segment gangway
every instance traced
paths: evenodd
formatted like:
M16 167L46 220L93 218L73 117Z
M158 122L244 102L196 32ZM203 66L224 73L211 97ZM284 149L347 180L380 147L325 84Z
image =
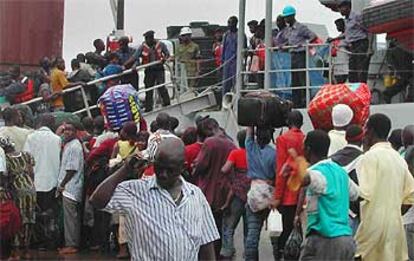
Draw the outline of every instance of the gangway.
M152 120L159 112L167 112L172 115L180 117L196 113L197 112L211 108L217 105L214 93L211 89L205 91L194 97L181 97L180 92L177 87L172 71L170 71L171 79L163 84L158 85L148 88L141 87L138 93L145 93L165 86L168 89L172 90L174 96L171 101L171 105L159 108L155 108L152 112L143 113L144 118L148 119L148 121ZM125 75L139 71L151 66L162 63L159 61L148 63L148 64L136 66L130 69L125 70L118 74L111 75L87 82L83 85L76 86L63 90L63 94L74 92L80 90L83 101L83 108L72 113L77 114L87 114L88 116L92 116L92 110L98 109L98 105L90 105L86 93L87 88L95 88L96 84L102 83L112 79L119 78ZM42 101L42 97L38 97L22 103L27 105ZM171 70L171 67L165 64L166 70Z

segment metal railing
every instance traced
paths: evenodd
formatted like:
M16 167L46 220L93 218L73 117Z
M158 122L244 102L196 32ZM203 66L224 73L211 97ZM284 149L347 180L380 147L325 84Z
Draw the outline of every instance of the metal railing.
M302 46L284 46L283 48L275 47L265 47L265 49L270 50L272 53L280 51L288 52L294 49L300 48L304 48L305 56L305 67L300 69L286 69L264 70L256 72L247 71L241 71L242 76L243 75L266 74L279 73L305 72L306 78L305 80L306 84L305 86L280 86L278 87L265 85L264 88L267 90L274 92L279 92L295 90L306 90L306 106L308 105L311 99L311 90L319 89L322 86L311 86L310 76L310 72L316 71L321 72L328 71L328 83L332 83L332 67L331 44L307 44ZM311 55L310 48L316 48L320 47L328 47L327 55L327 59L329 63L328 67L325 66L321 67L310 67ZM241 93L263 90L264 89L250 89L246 90L244 84L242 84ZM256 50L248 50L244 49L245 52L258 51Z
M105 82L109 80L119 78L125 75L133 73L138 73L138 71L155 65L162 64L170 71L171 81L166 82L152 87L143 89L139 89L138 93L143 93L157 89L166 86L173 86L174 90L176 86L174 83L173 73L171 67L167 64L160 61L156 61L142 65L136 66L125 70L120 73L99 78L99 79L92 80L82 85L78 85L67 89L63 89L62 94L74 92L81 89L81 93L84 105L84 108L72 113L76 114L80 114L86 112L89 117L93 116L92 115L91 110L98 108L97 104L93 105L89 105L88 99L84 88L93 88L97 84ZM43 101L43 97L36 97L36 98L20 103L28 105L41 101ZM177 95L177 99L179 102L179 93L175 90L174 91L175 95Z

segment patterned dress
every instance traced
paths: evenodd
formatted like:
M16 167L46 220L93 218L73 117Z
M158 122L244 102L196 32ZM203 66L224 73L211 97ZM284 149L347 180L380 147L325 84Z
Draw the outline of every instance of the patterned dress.
M29 154L25 152L22 152L16 155L6 154L6 163L9 177L11 178L11 186L14 193L14 200L17 207L19 208L22 220L22 224L35 224L36 192L33 179L29 175L30 170L34 165L34 161L33 157Z

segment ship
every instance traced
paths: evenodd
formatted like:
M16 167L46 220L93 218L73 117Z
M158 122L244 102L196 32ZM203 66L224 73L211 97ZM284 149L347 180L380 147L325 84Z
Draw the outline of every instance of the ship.
M31 69L38 67L38 60L44 56L62 56L62 46L64 15L64 0L51 0L33 1L15 0L13 1L0 1L0 71L6 67L16 63ZM177 63L170 63L166 75L167 85L174 100L171 106L163 108L159 107L153 111L143 115L150 123L160 111L165 111L179 119L181 129L194 124L194 119L199 115L209 115L217 119L230 135L234 137L239 128L237 121L237 100L246 89L255 90L254 84L249 84L245 78L246 70L239 55L235 92L225 97L221 101L219 79L208 72L214 71L214 63L207 63L202 69L202 74L208 74L200 80L205 88L201 88L196 92L187 91L180 87L178 81L184 77L177 69ZM367 0L353 0L352 7L354 11L363 13L364 23L373 34L385 33L396 40L404 49L412 53L414 48L413 35L414 20L413 15L413 2L409 0L376 0L374 5ZM373 100L370 109L372 113L386 113L392 120L394 128L400 128L413 123L414 102L401 102L400 96L396 97L391 104L384 104L380 95L385 87L383 79L389 72L386 62L387 48L375 49L369 70L370 78L368 83L373 93ZM170 26L167 30L168 39L164 39L173 54L178 43L177 30L183 26L190 26L195 33L194 40L202 46L202 59L208 60L213 58L211 48L213 37L214 28L226 28L219 25L212 25L207 22L193 22L186 25ZM126 35L124 31L124 0L110 0L115 25L115 29L107 38L107 45L113 46L119 37ZM246 0L239 0L239 43L245 29L245 14ZM265 76L265 89L272 90L271 62L267 62L264 72ZM321 8L330 8L333 12L337 12L338 0L320 0ZM84 108L74 113L92 115L91 111L98 110L96 105L85 102ZM270 21L272 16L273 1L266 0L266 21ZM306 112L306 108L301 108L305 117L304 131L312 130L312 124ZM267 22L265 42L269 44L272 30L272 22ZM332 63L325 67L321 67L321 71L332 71ZM30 104L41 100L36 98L24 104ZM139 70L141 82L142 87L143 72ZM268 58L271 53L270 49L265 52ZM90 86L100 81L94 81ZM239 54L243 52L239 47Z

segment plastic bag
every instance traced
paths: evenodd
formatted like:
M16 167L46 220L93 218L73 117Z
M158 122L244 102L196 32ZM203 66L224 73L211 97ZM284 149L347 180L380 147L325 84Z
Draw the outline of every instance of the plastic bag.
M274 191L274 187L261 180L253 180L251 184L251 187L247 195L247 202L252 212L256 212L260 211L269 207L270 201L273 197Z
M270 237L279 237L283 230L282 217L282 216L277 210L274 210L270 211L267 221L269 233Z
M291 233L287 241L286 242L284 250L284 259L287 260L299 260L301 249L301 245L303 241L303 237L301 232L298 228L294 228Z

